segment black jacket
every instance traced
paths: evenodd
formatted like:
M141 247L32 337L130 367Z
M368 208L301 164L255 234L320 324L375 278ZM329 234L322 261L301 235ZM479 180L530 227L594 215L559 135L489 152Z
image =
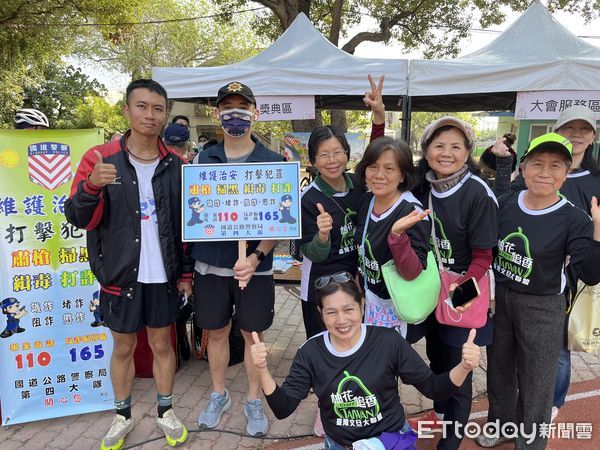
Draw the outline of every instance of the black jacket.
M131 132L127 132L121 140L97 146L87 151L80 162L72 185L70 197L65 204L65 215L68 221L76 226L87 230L87 242L90 266L104 291L116 295L133 296L137 281L141 244L141 225L139 193L136 172L127 155L126 142ZM191 281L193 266L189 246L184 245L181 240L181 166L186 162L169 150L159 138L160 161L152 180L157 212L160 247L170 288L175 289L178 280ZM97 161L95 150L100 151L104 163L115 164L117 171L117 181L99 189L87 181Z

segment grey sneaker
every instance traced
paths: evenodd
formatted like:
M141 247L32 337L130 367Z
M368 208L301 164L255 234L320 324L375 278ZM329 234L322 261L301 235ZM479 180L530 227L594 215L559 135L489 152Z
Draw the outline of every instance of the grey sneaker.
M264 413L260 398L246 402L244 409L244 413L248 419L247 430L248 434L255 437L260 437L266 435L269 425L268 421Z
M157 423L164 433L168 445L172 447L180 445L184 443L188 436L188 432L186 428L180 420L176 416L172 409L170 409L164 413L162 418L157 418Z
M127 419L123 416L119 414L115 414L111 427L101 442L101 450L119 450L123 446L125 438L129 432L131 432L134 426L134 422L132 418Z
M487 448L491 448L496 447L506 442L514 440L511 438L502 436L498 437L488 437L481 434L476 437L475 441L479 446Z
M226 389L224 394L220 394L216 392L211 393L211 397L206 406L199 416L198 421L199 428L214 428L219 425L222 413L228 410L231 406L231 400L228 392Z

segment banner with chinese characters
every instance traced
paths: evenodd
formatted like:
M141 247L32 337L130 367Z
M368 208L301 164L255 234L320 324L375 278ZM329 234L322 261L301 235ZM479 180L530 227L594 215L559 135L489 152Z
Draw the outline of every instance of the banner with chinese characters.
M283 162L279 163L210 164L187 165L183 167L183 217L182 221L184 241L207 241L281 239L300 239L301 233L299 174L299 162Z
M315 119L315 101L314 96L256 96L257 108L259 111L259 121L294 120L311 119Z
M572 106L581 105L586 106L596 113L597 119L600 114L600 91L558 90L560 91L528 91L518 92L515 109L515 119L538 120L556 120L563 110Z
M36 131L0 130L0 299L1 303L0 328L0 362L2 369L0 380L0 396L3 425L8 425L112 408L113 398L109 369L112 340L108 329L103 326L98 305L98 284L89 267L85 232L69 224L64 217L64 204L68 197L74 173L83 153L93 146L103 142L103 130L42 130Z

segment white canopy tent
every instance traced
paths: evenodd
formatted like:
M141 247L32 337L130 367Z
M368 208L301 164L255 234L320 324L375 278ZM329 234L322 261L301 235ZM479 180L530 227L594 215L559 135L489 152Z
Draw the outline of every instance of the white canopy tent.
M176 68L153 68L153 78L165 87L171 100L204 101L215 97L218 89L229 82L236 80L248 84L256 96L267 95L305 95L316 96L316 107L348 109L365 108L361 100L369 86L367 78L368 73L376 76L385 75L385 102L388 110L399 110L398 102L407 92L408 61L403 59L371 59L355 57L337 48L318 31L304 14L299 14L287 30L268 48L258 55L236 64L214 67Z
M535 0L521 17L491 43L478 51L452 60L411 60L409 68L409 94L413 110L438 111L483 110L513 110L517 91L554 90L600 90L600 48L590 44L576 36L554 19L540 1Z

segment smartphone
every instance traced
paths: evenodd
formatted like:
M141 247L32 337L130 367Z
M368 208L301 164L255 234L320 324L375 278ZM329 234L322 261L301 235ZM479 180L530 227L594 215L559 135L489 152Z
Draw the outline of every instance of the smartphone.
M465 305L467 303L476 299L480 294L480 290L476 280L474 277L472 277L459 284L456 288L451 294L449 299L450 301L450 305L454 308Z

